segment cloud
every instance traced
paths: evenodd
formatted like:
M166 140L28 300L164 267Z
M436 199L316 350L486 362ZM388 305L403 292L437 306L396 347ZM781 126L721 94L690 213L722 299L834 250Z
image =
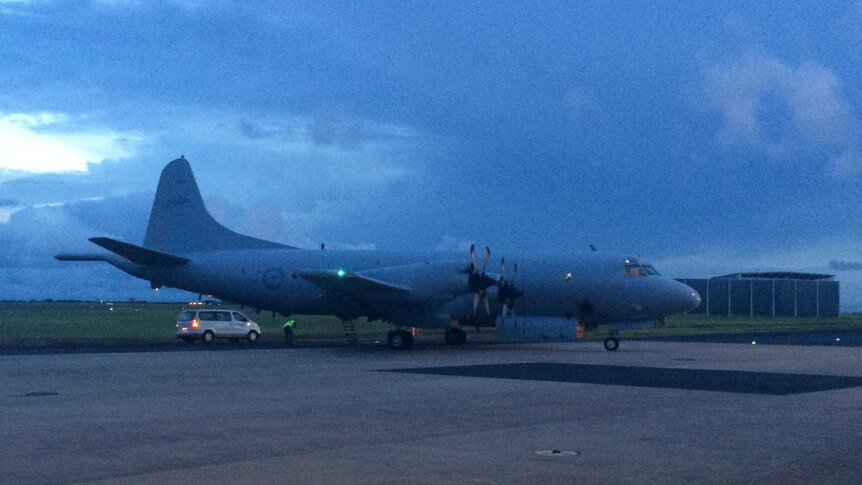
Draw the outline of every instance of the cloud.
M345 110L331 107L323 108L313 115L279 116L224 110L202 110L176 107L169 118L177 120L147 132L148 138L162 145L191 146L206 146L208 150L235 151L258 164L277 164L281 170L288 166L296 184L304 183L330 187L351 188L358 185L379 186L393 183L417 173L422 159L435 142L432 138L406 125L389 124L349 115ZM197 157L187 153L190 159ZM152 116L160 119L159 113Z
M465 238L457 238L450 235L444 235L442 241L435 247L435 251L446 252L462 252L465 254L469 254L469 249L473 241Z
M359 147L366 137L364 125L361 119L349 116L341 109L331 106L321 107L310 122L308 131L313 142L318 146L329 146L336 145L349 150Z
M839 155L827 156L827 173L837 179L858 178L859 164L854 129L858 124L842 91L842 82L833 71L813 61L793 66L775 57L749 54L734 62L709 67L705 71L705 95L709 106L720 114L722 121L720 139L725 148L742 147L761 152L775 159L784 159L813 148Z
M56 299L126 299L132 297L142 299L186 299L185 293L177 291L163 291L154 296L147 282L135 279L104 263L66 263L55 260L54 255L63 252L82 252L91 253L101 251L86 239L98 235L110 235L134 242L139 242L146 224L151 197L146 194L132 194L125 197L114 197L71 204L60 204L38 207L23 208L14 214L6 224L0 224L0 286L0 299L42 299L48 297Z
M0 156L0 171L37 173L73 171L86 171L90 163L99 163L107 159L123 159L134 155L141 138L136 135L120 133L104 129L90 129L79 126L67 115L60 113L0 113L0 144L3 148L3 152Z
M856 148L847 148L837 157L831 161L827 168L829 174L838 180L851 181L859 181L862 177L862 155Z
M831 260L833 261L829 261L829 268L839 271L858 271L862 270L862 262L854 261Z

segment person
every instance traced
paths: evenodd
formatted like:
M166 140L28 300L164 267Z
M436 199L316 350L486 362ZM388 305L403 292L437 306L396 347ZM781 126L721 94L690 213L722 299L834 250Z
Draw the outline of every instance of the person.
M293 318L284 323L283 327L284 333L284 339L285 347L291 347L293 343L293 332L294 326L296 322Z

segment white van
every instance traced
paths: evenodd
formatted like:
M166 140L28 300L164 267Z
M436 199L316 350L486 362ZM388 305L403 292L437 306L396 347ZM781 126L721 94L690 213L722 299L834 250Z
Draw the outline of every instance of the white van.
M256 342L262 332L259 325L238 312L226 310L186 310L180 313L177 323L177 337L189 343L199 338L206 344L217 338L227 338L234 342L244 337L251 343Z

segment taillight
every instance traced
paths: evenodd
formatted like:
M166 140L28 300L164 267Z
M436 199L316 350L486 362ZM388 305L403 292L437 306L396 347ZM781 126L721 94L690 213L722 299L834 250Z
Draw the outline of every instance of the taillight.
M194 319L193 319L191 324L192 328L196 328L195 329L199 327L199 322L197 318L196 318Z

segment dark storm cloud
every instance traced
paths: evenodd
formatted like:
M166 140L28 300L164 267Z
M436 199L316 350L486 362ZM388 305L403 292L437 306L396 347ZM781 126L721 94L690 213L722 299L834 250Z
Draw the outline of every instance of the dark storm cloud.
M242 136L252 139L263 139L278 136L285 136L291 133L290 131L280 127L267 126L247 119L241 119L238 124L238 129Z
M829 262L829 268L839 271L862 271L862 262L852 261L833 260Z
M705 258L715 272L743 271L734 251L765 255L803 246L816 249L823 237L839 238L862 229L855 205L862 198L859 114L862 54L856 36L859 5L801 1L776 9L764 3L660 2L625 6L612 2L508 3L454 2L315 2L286 5L282 2L39 2L14 4L31 15L5 17L0 54L0 113L68 113L140 140L130 157L91 165L88 173L34 175L0 183L0 196L23 206L98 198L126 201L129 217L116 217L99 201L63 210L75 231L66 240L103 230L135 240L144 229L148 204L138 194L153 193L162 165L184 153L191 162L203 194L216 216L232 228L294 244L336 241L394 249L427 249L471 240L505 249L576 250L592 243L609 250L636 250L657 259L686 255L687 272L698 274ZM43 236L30 226L0 241L11 247Z

